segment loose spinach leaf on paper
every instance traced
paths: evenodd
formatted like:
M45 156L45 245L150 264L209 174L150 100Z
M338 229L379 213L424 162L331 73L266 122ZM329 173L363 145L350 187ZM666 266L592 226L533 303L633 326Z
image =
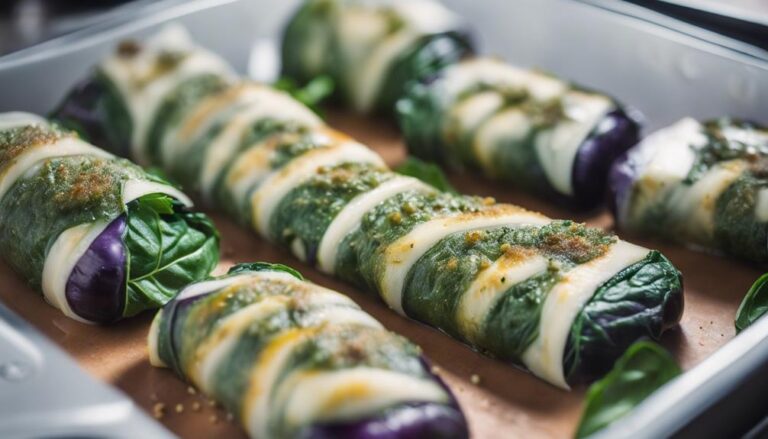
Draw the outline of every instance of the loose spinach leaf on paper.
M627 414L635 407L659 388L679 375L681 370L670 354L657 344L649 341L639 341L632 345L616 363L611 371L602 379L592 384L587 391L585 408L575 438L586 437L604 428Z
M273 271L280 271L285 272L295 277L300 280L304 279L301 273L290 267L282 264L262 262L256 262L254 263L242 263L234 265L228 270L227 274L236 274L246 272Z
M743 330L768 312L768 272L759 278L751 287L745 296L736 314L735 325L737 333Z
M332 78L326 75L322 75L314 78L302 86L291 78L287 77L280 77L274 84L275 88L286 92L318 114L320 114L319 105L332 94L335 88L335 84Z
M132 316L146 309L156 308L166 303L183 287L193 282L207 277L219 260L218 239L218 232L208 217L201 213L188 212L179 204L166 195L152 194L140 198L130 203L128 209L127 230L123 240L129 256L128 276L124 316Z
M413 157L408 157L402 164L395 169L397 173L417 178L422 181L429 184L442 191L456 194L458 193L450 183L440 167L436 164Z

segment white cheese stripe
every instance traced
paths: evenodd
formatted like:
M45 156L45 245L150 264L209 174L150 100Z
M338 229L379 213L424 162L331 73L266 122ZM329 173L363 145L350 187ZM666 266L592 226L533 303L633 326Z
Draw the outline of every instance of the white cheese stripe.
M101 222L81 224L70 228L61 233L54 242L45 258L42 276L42 288L46 301L62 311L66 316L84 323L93 323L76 314L71 308L66 298L66 285L73 269L79 260L85 253L93 242L104 230L110 222Z
M444 120L442 128L444 137L457 140L463 136L473 132L504 106L504 100L502 95L494 91L491 90L474 94L461 101L457 102L448 112ZM448 147L456 148L460 142L452 141L447 143ZM514 126L506 127L506 130L514 129ZM458 153L457 150L452 153Z
M646 137L641 143L630 151L629 158L638 174L635 185L637 190L631 192L635 195L627 198L625 206L619 206L618 219L620 224L631 227L635 220L641 218L644 211L655 204L662 198L664 193L674 187L689 174L696 159L696 150L706 145L708 141L699 122L690 118L685 118L671 126L655 132Z
M518 146L521 141L527 137L533 126L529 117L520 108L512 107L492 116L477 129L472 146L475 157L484 171L489 174L494 175L500 171L497 161L497 153L500 148L508 148Z
M568 337L575 318L599 287L623 269L643 259L649 253L648 249L623 241L618 241L603 255L582 265L577 266L565 273L563 278L550 291L543 303L539 326L539 335L523 354L523 362L534 374L559 387L569 389L563 370L563 356Z
M470 341L474 342L482 333L482 329L490 311L506 291L518 284L532 277L543 273L547 270L549 263L548 259L538 254L516 255L510 255L504 254L491 265L480 273L461 296L457 309L456 320L464 336Z
M405 280L412 266L430 249L441 240L451 234L504 225L514 226L529 225L543 225L552 221L541 214L521 210L510 212L487 212L471 213L434 219L423 223L415 227L407 234L389 245L385 251L383 264L384 272L379 282L379 289L383 299L389 307L402 315L405 315L402 304L402 298Z
M614 107L613 102L605 96L574 91L570 91L563 96L562 101L565 117L552 128L539 133L535 142L538 159L550 183L558 192L573 196L572 177L574 161L580 146L597 125Z
M160 327L163 317L163 309L160 309L155 315L152 321L147 338L148 353L150 362L151 365L155 367L161 367L165 368L169 366L161 359L159 352L159 337Z
M323 271L330 274L334 273L339 246L344 238L359 227L363 217L367 213L380 203L400 193L408 191L416 191L424 193L434 192L435 189L417 179L411 177L397 176L383 183L379 186L352 199L334 218L326 230L319 245L317 254L318 268Z
M25 174L38 163L50 159L69 156L82 155L86 155L107 158L112 158L113 156L105 151L95 147L74 137L64 137L53 143L36 145L28 148L21 154L8 163L0 169L0 201L20 176Z
M188 207L192 207L194 202L185 194L179 190L167 184L145 180L135 180L131 179L124 182L122 190L122 200L125 205L145 195L158 193L167 195L177 200Z
M368 367L354 368L320 372L297 372L287 378L276 393L274 407L283 408L284 418L288 425L297 427L315 422L329 422L357 418L374 413L401 403L412 402L432 402L443 403L448 400L448 396L443 388L433 381L414 377L393 371Z
M132 140L132 158L142 165L148 165L146 143L150 127L157 116L156 112L166 96L185 80L197 75L208 73L216 74L231 80L236 76L227 63L214 54L194 45L186 31L180 26L173 26L165 29L147 41L138 53L132 56L122 56L118 54L106 60L101 66L102 71L110 78L119 90L131 116L133 125ZM160 67L161 59L166 53L179 54L185 57L170 70L164 70Z
M755 215L758 221L763 222L768 222L768 189L765 188L758 191L757 199L755 209Z
M260 185L251 198L254 226L259 233L266 237L269 237L269 222L273 212L283 198L293 189L317 173L319 168L327 166L333 166L344 163L370 163L385 168L386 166L380 156L366 147L356 142L350 141L312 150L294 159L285 166L272 174Z
M222 170L238 150L247 129L251 128L256 121L266 119L281 121L293 121L310 127L319 126L321 122L317 116L306 108L285 94L271 91L264 89L260 94L259 98L240 111L227 123L225 127L206 148L201 177L201 186L204 197L210 201L214 185Z
M7 112L3 113L0 113L0 131L32 125L40 125L47 126L48 124L47 120L35 114L24 112Z
M706 172L692 185L679 185L673 189L670 195L665 201L668 214L668 220L673 224L684 226L684 232L694 240L703 243L710 242L714 237L715 206L720 195L737 179L742 176L748 165L744 160L733 160L719 163Z

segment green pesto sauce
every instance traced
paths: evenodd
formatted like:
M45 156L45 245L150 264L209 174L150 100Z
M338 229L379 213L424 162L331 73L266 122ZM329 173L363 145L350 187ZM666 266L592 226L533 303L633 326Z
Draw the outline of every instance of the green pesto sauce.
M409 232L416 226L433 218L478 211L484 207L483 200L477 197L459 196L447 193L437 193L425 194L413 191L407 191L385 200L363 216L360 227L345 237L339 247L335 271L341 279L366 287L371 291L377 291L377 280L383 270L382 257L388 245Z
M323 169L287 194L280 202L270 220L270 231L271 239L287 247L296 239L300 239L305 249L308 261L314 261L321 240L328 227L339 212L354 198L377 187L384 182L392 178L394 174L367 163L346 163L327 169Z
M88 156L69 156L44 161L34 172L17 180L0 202L0 253L12 267L30 281L32 286L39 289L45 259L51 245L64 230L80 224L114 219L125 210L121 195L123 181L133 178L144 178L144 173L140 168L125 160L119 159L109 160Z
M759 192L768 188L768 172L753 169L740 177L727 188L718 198L715 205L714 220L714 242L717 247L726 253L748 260L761 263L768 262L768 224L756 218L755 211Z
M177 86L163 101L158 107L146 140L146 145L148 156L152 164L161 164L162 153L161 149L163 136L171 129L180 123L187 114L203 99L215 93L222 91L227 85L226 80L218 75L207 73L186 79Z
M36 146L40 146L53 143L65 137L71 137L71 134L60 130L54 126L48 126L29 125L0 131L0 169L10 164L27 150Z
M708 140L705 146L696 150L696 160L683 184L691 185L697 181L716 164L726 161L740 159L752 163L768 156L768 130L747 122L737 121L726 118L704 122L703 127L704 133Z
M559 278L561 273L603 254L616 238L599 230L569 221L555 221L544 226L500 227L452 234L442 240L421 257L411 269L406 278L403 295L403 306L408 316L429 324L472 344L467 334L463 334L456 319L457 307L462 296L481 272L506 253L524 258L538 254L550 259L550 271L510 287L489 311L474 347L504 359L518 361L525 349L537 337L540 308L548 292Z

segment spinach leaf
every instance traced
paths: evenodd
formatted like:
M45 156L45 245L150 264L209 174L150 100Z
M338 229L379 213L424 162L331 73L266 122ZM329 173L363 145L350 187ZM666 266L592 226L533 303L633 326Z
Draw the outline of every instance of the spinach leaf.
M218 243L219 239L217 230L208 217L201 213L188 212L178 203L166 195L152 194L140 198L130 203L128 209L127 230L123 239L129 256L124 316L132 316L146 309L156 308L166 303L183 287L193 282L207 277L217 264L219 257Z
M276 263L258 262L253 263L242 263L234 265L228 270L227 274L235 274L248 272L271 271L280 271L285 272L295 277L300 280L304 280L304 278L300 272L286 265Z
M395 169L397 173L417 178L429 184L442 191L457 194L458 193L450 183L440 167L436 164L413 157L408 157L402 164Z
M329 75L322 75L314 78L302 86L289 77L281 77L273 85L276 89L284 91L290 94L294 98L314 111L315 113L320 114L319 105L327 98L332 95L335 88L335 82Z
M648 341L639 341L632 345L616 363L611 371L602 379L592 384L587 391L586 404L581 421L575 436L581 438L591 435L624 416L659 388L679 375L681 370L671 355L658 344Z
M740 306L737 311L735 322L736 332L740 332L760 318L768 312L768 272L759 278L751 287L745 296Z

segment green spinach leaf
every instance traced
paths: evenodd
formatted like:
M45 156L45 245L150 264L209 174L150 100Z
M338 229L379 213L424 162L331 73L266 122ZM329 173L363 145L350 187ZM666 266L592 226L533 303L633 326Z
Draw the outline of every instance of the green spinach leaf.
M592 384L587 391L585 408L575 438L582 438L593 434L626 415L635 407L659 388L680 374L681 370L671 355L658 344L648 341L639 341L632 345L616 363L611 371L602 379Z
M440 167L436 164L413 157L408 157L402 164L395 169L397 173L417 178L429 184L442 191L456 194L458 193L450 183Z
M277 80L274 85L275 88L286 92L318 114L320 114L319 105L332 94L335 88L335 82L329 75L322 75L314 78L302 86L291 78L287 77L282 77Z
M743 330L768 312L768 272L759 278L751 287L745 296L736 314L735 325L737 333Z
M123 239L128 253L128 279L126 287L126 302L123 314L127 317L134 315L144 310L160 307L167 302L184 286L208 276L218 263L219 255L218 243L219 239L217 230L209 218L202 213L188 212L179 204L166 195L152 194L140 198L130 203L128 209L127 230Z
M235 274L247 272L272 271L280 271L285 272L295 277L300 280L304 280L302 274L296 270L286 265L276 263L258 262L252 263L242 263L234 265L228 270L227 274Z

